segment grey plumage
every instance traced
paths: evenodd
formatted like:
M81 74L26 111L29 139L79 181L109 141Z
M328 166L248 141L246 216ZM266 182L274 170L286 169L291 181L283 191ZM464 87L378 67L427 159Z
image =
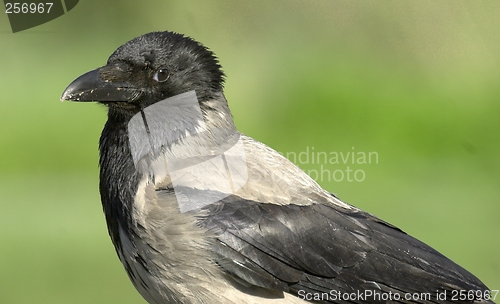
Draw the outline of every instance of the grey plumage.
M131 41L114 52L106 66L81 76L66 89L61 99L83 101L95 100L109 106L108 119L100 140L100 191L109 231L119 257L135 287L149 303L302 303L306 295L323 295L322 299L306 298L318 302L347 302L332 296L340 294L375 292L386 295L399 295L395 302L437 302L436 293L469 290L485 294L488 288L471 274L433 249L391 225L340 200L323 189L300 169L271 148L236 131L222 88L223 74L214 55L194 40L171 32L148 33ZM433 298L407 301L404 293L430 293ZM377 302L375 297L360 297L347 300L358 304ZM467 302L489 300L478 297ZM447 297L447 302L459 302Z

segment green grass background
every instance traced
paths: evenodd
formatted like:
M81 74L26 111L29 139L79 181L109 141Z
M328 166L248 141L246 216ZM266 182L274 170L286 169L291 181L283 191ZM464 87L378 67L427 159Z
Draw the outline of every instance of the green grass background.
M492 289L500 289L500 7L498 1L250 1L159 1L111 2L82 0L72 11L52 22L12 35L5 13L0 16L0 277L0 303L143 303L126 276L108 237L98 193L97 142L106 117L105 109L95 104L62 103L58 100L66 86L82 73L105 64L107 58L119 45L146 32L169 29L189 35L205 44L217 54L228 76L225 92L239 130L284 153L304 151L308 148L326 152L378 152L378 163L356 164L300 163L303 170L345 170L348 164L352 170L363 170L366 178L361 182L319 180L320 184L346 201L376 215L424 241L473 273Z

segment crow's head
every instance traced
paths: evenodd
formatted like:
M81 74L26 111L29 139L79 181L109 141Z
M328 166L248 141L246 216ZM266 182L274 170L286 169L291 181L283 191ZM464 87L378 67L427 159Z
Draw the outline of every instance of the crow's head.
M127 115L132 115L144 108L161 100L186 92L195 90L200 103L215 98L223 91L224 74L214 54L204 46L190 38L180 34L166 31L149 33L136 38L119 47L108 59L107 65L87 73L74 80L66 89L60 100L85 101L96 101L107 105L111 111Z

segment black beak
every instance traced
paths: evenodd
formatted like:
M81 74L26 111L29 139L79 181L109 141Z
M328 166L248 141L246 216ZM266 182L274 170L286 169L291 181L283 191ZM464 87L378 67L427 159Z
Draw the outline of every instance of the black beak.
M106 81L101 78L101 68L85 73L76 79L66 88L61 97L61 101L77 101L84 102L88 101L107 102L125 102L132 101L140 95L140 91L130 86L130 84L113 82L111 81Z

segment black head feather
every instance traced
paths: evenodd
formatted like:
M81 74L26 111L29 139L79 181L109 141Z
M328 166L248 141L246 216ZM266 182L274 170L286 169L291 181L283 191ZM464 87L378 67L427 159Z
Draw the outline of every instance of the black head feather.
M163 99L194 90L200 102L212 99L222 92L225 75L214 53L204 46L191 38L174 32L164 31L166 32L152 32L133 39L118 48L109 58L107 64L99 70L100 78L106 82L126 83L137 91L133 98L125 103L104 101L103 103L109 106L111 111L116 110L121 113L131 110L131 114L135 114L139 108L144 108Z

